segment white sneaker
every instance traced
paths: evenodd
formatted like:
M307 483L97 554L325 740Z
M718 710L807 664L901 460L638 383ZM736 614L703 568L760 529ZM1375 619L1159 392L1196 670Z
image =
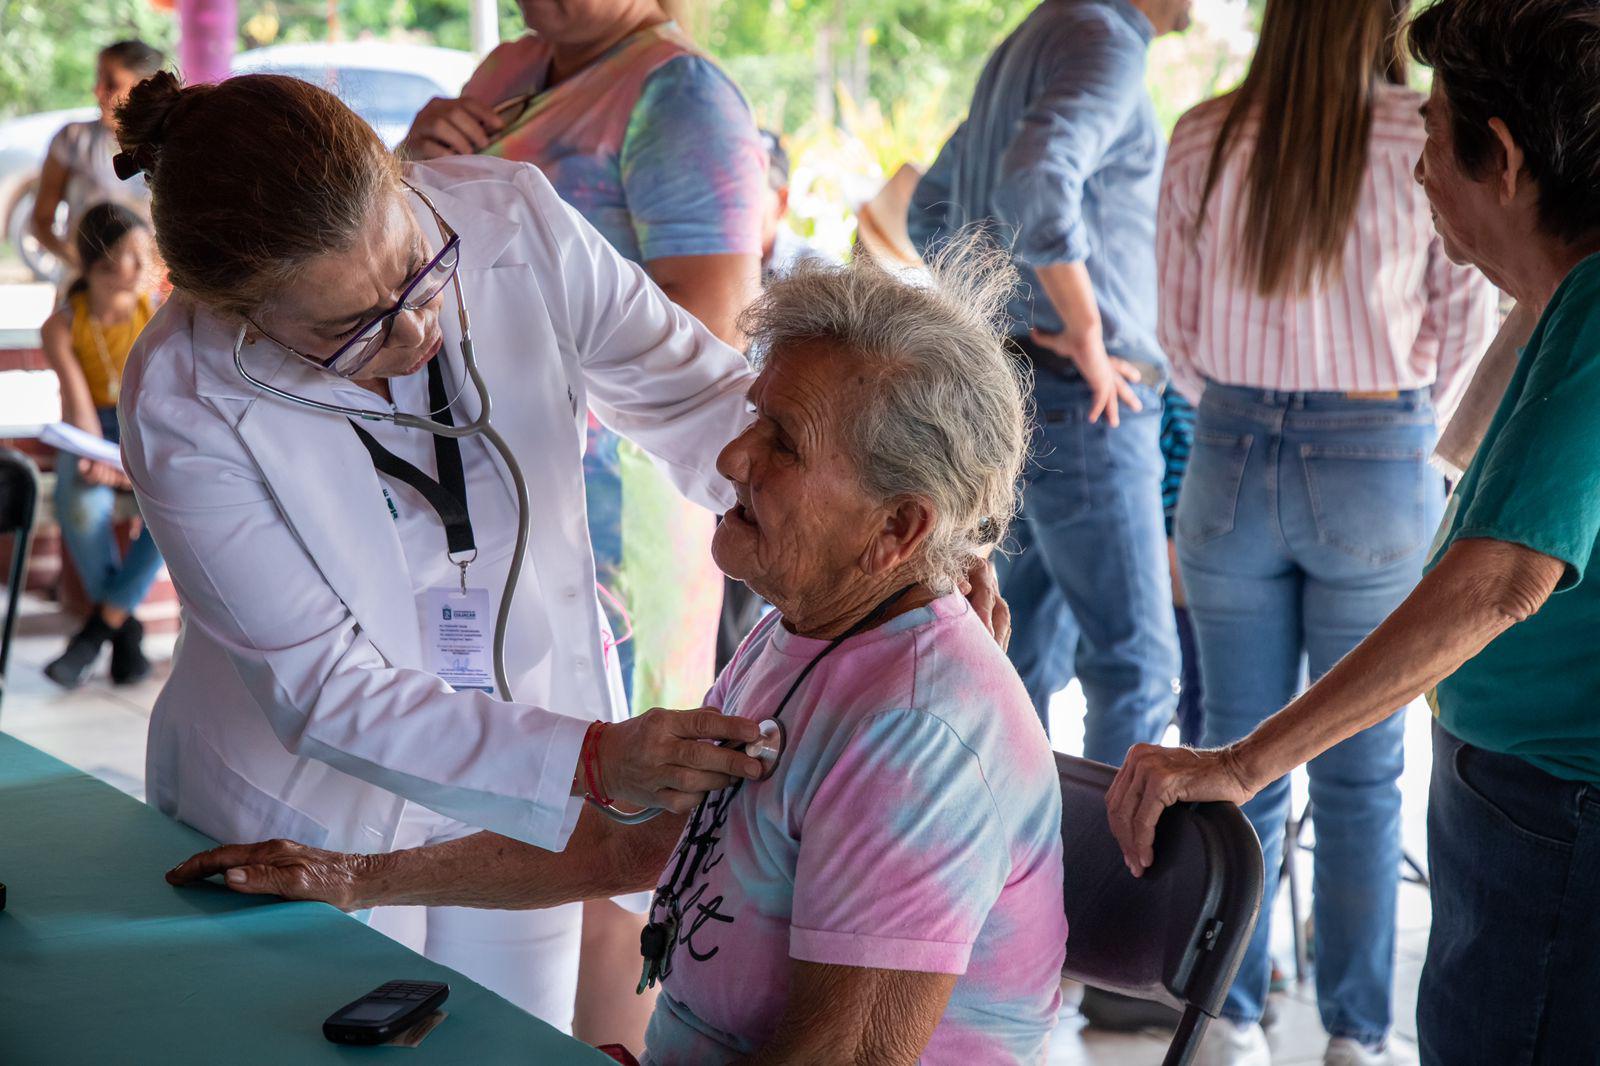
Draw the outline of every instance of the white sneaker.
M1271 1058L1266 1034L1260 1025L1241 1026L1225 1018L1217 1018L1209 1022L1193 1061L1193 1066L1270 1066Z
M1391 1040L1380 1049L1375 1051L1350 1038L1331 1038L1323 1059L1324 1066L1414 1066L1418 1061L1415 1055L1401 1049Z

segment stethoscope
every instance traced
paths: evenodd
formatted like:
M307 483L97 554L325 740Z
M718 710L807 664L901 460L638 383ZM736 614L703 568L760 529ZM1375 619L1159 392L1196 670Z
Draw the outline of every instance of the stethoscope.
M520 576L531 525L529 496L523 472L509 446L491 423L491 397L476 360L468 313L458 271L451 278L460 327L460 350L463 363L479 402L479 411L473 421L460 425L445 424L434 418L392 410L388 412L353 407L303 397L274 386L252 375L243 365L242 352L249 325L241 322L233 348L234 367L244 380L258 390L306 408L370 422L386 421L400 427L458 439L480 434L503 460L515 487L518 512L516 539L500 601L493 645L493 666L501 700L512 702L511 689L505 665L505 644L513 598ZM774 719L761 723L762 739L745 746L746 753L764 762L770 775L782 748L782 729ZM591 802L613 820L625 825L641 824L664 813L664 808L650 807L632 813L591 798ZM437 210L420 190L412 189L436 214Z

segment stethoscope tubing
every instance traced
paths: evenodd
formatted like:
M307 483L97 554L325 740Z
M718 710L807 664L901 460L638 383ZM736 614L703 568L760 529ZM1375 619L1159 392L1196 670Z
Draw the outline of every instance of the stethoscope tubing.
M478 366L463 298L457 281L456 294L462 324L461 349L463 363L476 392L480 409L476 418L460 426L446 425L428 417L399 412L378 412L301 397L256 378L242 364L242 343L247 325L241 324L234 348L235 369L249 384L261 391L300 406L363 421L387 421L402 428L414 429L458 439L480 434L504 462L515 488L518 512L516 539L498 609L493 649L493 667L500 698L507 703L513 700L506 664L506 640L514 595L519 583L531 527L531 502L524 475L509 445L492 424L492 398ZM593 804L614 821L624 825L639 825L664 813L664 808L652 807L636 812L625 812L610 804Z

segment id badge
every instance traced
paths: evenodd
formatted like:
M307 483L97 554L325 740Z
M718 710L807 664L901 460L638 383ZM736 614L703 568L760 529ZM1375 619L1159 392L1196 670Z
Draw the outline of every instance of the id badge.
M493 628L495 621L491 613L489 592L482 588L437 587L426 590L424 633L425 653L428 669L457 690L479 690L492 693L496 691L492 660Z

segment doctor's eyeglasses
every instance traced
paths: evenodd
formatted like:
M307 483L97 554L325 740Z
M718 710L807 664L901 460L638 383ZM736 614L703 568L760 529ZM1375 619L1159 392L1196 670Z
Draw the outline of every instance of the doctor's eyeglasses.
M402 313L419 311L435 300L454 277L460 258L460 238L444 220L427 196L413 187L407 186L431 211L446 242L441 249L417 274L408 279L394 307L356 326L349 340L330 356L323 357L307 354L277 340L252 321L258 332L291 353L339 376L349 378L358 373L375 358L388 342L395 319Z

